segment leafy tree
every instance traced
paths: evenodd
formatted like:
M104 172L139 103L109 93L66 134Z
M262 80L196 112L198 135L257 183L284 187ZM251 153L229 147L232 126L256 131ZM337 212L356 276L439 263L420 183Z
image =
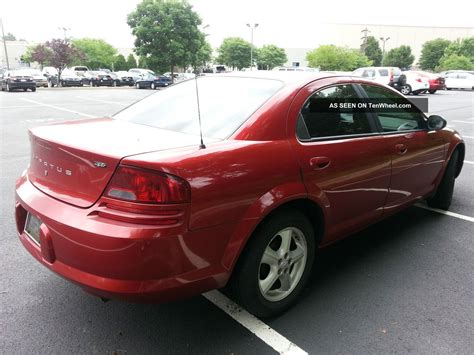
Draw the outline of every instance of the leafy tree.
M266 45L258 49L256 55L258 67L260 69L270 70L275 67L284 65L288 61L286 53L284 49L273 45Z
M176 67L186 67L192 64L194 54L199 50L202 45L201 37L202 35L198 27L201 23L201 20L197 13L193 11L192 6L185 0L176 0L172 1L166 0L142 0L133 12L128 15L127 22L132 29L132 33L136 36L135 45L135 52L141 57L146 57L146 61L150 68L160 71L166 71L170 70L173 73Z
M369 60L372 60L374 66L380 66L382 61L382 51L379 45L379 43L375 38L374 36L368 36L366 41L365 43L361 45L361 49L364 54L366 55Z
M129 69L125 57L121 54L120 54L116 56L114 60L114 64L113 66L115 71L120 71L127 70Z
M205 36L202 32L201 40L201 44L197 52L194 53L191 59L191 65L193 68L195 73L196 73L203 70L202 69L206 67L208 62L211 60L212 56L212 48L210 44L206 41Z
M132 53L130 53L127 58L127 62L126 60L127 65L127 69L136 68L138 67L138 65L137 61L135 57Z
M446 49L451 43L449 40L438 38L424 43L422 49L419 64L422 70L434 70L439 64L440 60L443 56Z
M474 70L474 62L472 59L462 55L452 54L442 58L439 66L435 68L437 71L456 70Z
M11 33L10 32L6 34L4 38L6 42L7 41L16 41L16 37Z
M229 37L224 39L221 45L218 49L218 53L217 62L225 65L234 69L236 68L240 70L245 67L250 67L251 48L251 44L241 38L237 37Z
M49 49L50 52L49 63L58 70L58 83L61 76L62 72L68 65L72 64L75 60L79 59L84 58L84 54L80 50L73 46L71 44L67 39L53 39L50 41L46 42L45 46Z
M78 58L75 62L75 64L83 64L91 68L97 69L98 68L110 68L114 62L117 51L114 47L101 39L83 38L73 40L72 44L84 53L84 59L80 59ZM79 62L83 60L83 63Z
M412 64L415 58L411 51L410 46L403 45L399 47L391 49L385 56L383 60L383 66L391 66L403 68L409 68Z
M351 71L360 67L369 66L373 63L368 59L366 55L361 53L359 50L351 49L343 47L339 47L332 45L323 45L305 54L310 67L317 67L322 70Z
M474 37L469 37L467 38L461 39L451 42L444 52L444 56L446 57L450 56L454 54L460 56L464 56L474 61Z

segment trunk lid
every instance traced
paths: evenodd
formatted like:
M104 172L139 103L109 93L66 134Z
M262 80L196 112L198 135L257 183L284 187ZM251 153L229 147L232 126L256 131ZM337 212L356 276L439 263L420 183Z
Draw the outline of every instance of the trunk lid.
M198 149L199 137L182 133L116 120L108 118L76 121L34 128L30 130L31 156L30 165L28 169L28 177L32 184L45 193L57 199L78 207L86 208L92 206L102 194L121 159L128 156L144 153L193 145Z

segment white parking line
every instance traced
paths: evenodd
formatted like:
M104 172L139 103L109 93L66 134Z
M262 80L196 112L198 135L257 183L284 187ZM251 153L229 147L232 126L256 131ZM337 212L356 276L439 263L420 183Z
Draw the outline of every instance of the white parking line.
M474 136L470 136L462 135L463 138L467 138L474 139Z
M457 218L471 222L474 222L474 217L471 217L456 213L439 209L430 207L420 203L418 203L414 206L424 209L434 212Z
M127 106L130 104L126 103L113 101L110 101L98 99L89 98L81 96L76 96L76 98L80 98L81 99L93 101L105 103L112 104L114 104Z
M92 115L76 111L60 107L53 105L47 104L33 100L29 99L21 98L19 99L32 103L42 106L53 108L59 110L68 112L83 116L91 118L97 118L97 116Z
M474 164L474 162L472 161L470 161L464 160L464 163L470 164Z
M303 355L308 353L296 345L261 321L243 309L217 290L215 290L202 294L205 298L222 310L239 323L275 350L281 354L290 355L296 354Z
M457 120L452 120L452 122L458 122L463 123L474 124L474 122L469 121Z

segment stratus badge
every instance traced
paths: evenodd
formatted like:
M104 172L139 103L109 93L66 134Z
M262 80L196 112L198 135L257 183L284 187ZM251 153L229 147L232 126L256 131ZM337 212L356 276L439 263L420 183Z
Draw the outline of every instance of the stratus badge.
M106 168L107 166L108 165L104 162L94 161L93 164L95 167L102 168Z

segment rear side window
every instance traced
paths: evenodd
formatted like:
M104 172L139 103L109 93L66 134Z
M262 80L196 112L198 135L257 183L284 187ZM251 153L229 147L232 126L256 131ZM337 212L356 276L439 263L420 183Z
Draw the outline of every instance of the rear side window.
M414 112L410 110L400 108L395 111L389 111L378 109L373 109L377 114L383 132L394 132L410 130L425 129L426 127L426 123L423 114L419 111ZM409 101L397 94L385 88L377 86L367 85L361 85L370 99L380 99L389 104L398 103L402 100L406 100L407 104Z
M381 77L382 76L389 76L389 72L388 69L379 69L378 71Z
M297 128L297 135L299 139L304 140L317 138L332 137L351 135L364 134L372 132L369 121L365 113L349 108L328 109L328 103L333 101L338 103L354 101L358 96L351 84L346 84L327 88L317 92L308 98L300 112L299 120Z

